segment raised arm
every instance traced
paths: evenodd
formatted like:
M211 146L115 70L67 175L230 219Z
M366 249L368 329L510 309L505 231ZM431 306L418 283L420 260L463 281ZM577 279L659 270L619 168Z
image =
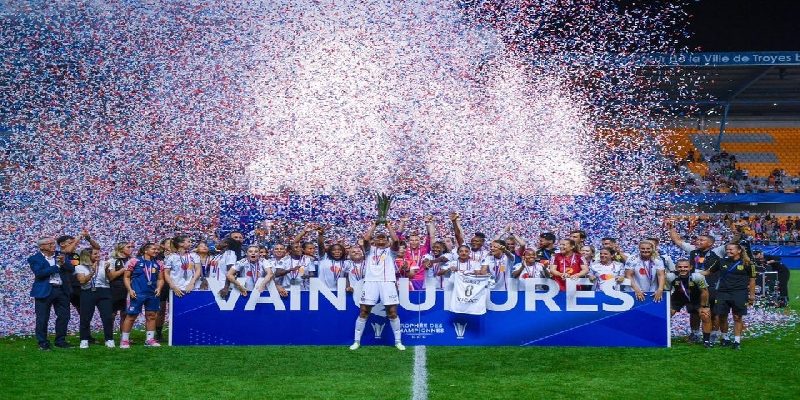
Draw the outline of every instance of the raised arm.
M92 239L87 229L85 227L81 232L81 236L87 240L92 248L94 249L98 249L98 251L101 247L99 243Z
M307 234L313 230L312 225L310 224L306 224L306 226L292 239L292 243L297 244L295 243L300 243Z
M432 214L425 217L425 222L428 236L429 244L429 250L436 241L436 232Z
M370 227L368 229L364 234L363 236L364 244L363 248L368 249L369 247L369 243L371 240L377 227L377 223L375 221L371 221Z
M668 228L668 232L669 236L672 241L676 246L680 247L684 244L684 240L683 239L678 233L674 226L674 224L672 220L671 219L666 221L666 227Z
M409 220L408 216L405 215L400 218L398 223L396 227L397 236L405 236L404 234L406 226Z
M389 236L392 242L391 243L391 247L392 251L396 251L399 247L399 243L400 241L396 231L391 221L387 221L386 226Z
M456 245L462 245L464 242L463 230L460 224L460 217L458 213L453 212L449 215L453 226L454 235L456 240Z

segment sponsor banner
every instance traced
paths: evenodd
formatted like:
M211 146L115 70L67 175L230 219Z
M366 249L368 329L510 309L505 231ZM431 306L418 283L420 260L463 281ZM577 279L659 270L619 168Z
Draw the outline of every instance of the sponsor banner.
M492 291L485 315L458 314L447 311L449 291L408 291L407 279L399 283L401 304L398 310L403 330L403 342L407 345L462 346L605 346L666 347L670 345L668 295L658 304L649 297L644 302L636 301L630 293L614 292L575 291L575 285L589 283L581 280L573 281L568 292L558 292L556 282L549 280L537 280L536 284L550 284L552 289L546 292L522 291ZM347 345L353 342L354 323L358 313L359 288L353 293L329 291L320 280L313 279L309 291L290 290L290 297L280 299L273 285L267 291L241 296L235 290L227 301L220 298L215 291L195 291L181 298L173 297L171 345ZM382 305L378 303L370 316L362 338L363 345L393 344L394 336Z

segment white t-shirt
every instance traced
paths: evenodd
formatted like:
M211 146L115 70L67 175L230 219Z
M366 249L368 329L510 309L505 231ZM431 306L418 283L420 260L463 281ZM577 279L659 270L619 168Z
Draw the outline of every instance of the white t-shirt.
M485 247L476 251L471 249L470 250L470 258L471 260L479 263L482 262L485 257L489 255L489 250ZM450 252L452 256L451 259L458 259L458 246L456 246Z
M351 286L356 282L358 282L364 279L366 271L366 259L357 262L350 260L345 260L345 269L350 281Z
M519 290L526 290L526 280L536 278L547 278L547 267L537 261L532 265L525 265L522 263L515 264L512 268L514 272L522 270L518 278L521 283L518 287ZM545 285L536 285L535 290L545 290Z
M81 289L86 290L91 289L92 285L92 282L94 282L94 287L99 288L109 288L110 286L106 276L106 270L99 264L96 275L90 279L87 283L81 285ZM77 280L77 274L90 275L91 273L90 267L82 264L80 264L75 267L74 275L75 275Z
M481 265L479 261L475 261L471 259L464 262L461 261L456 258L448 262L445 267L452 272L460 272L465 273L479 271L481 270Z
M340 260L338 261L330 259L326 254L318 265L318 277L332 290L337 290L338 286L338 279L344 277L347 272L347 260Z
M308 273L316 271L316 266L315 261L311 256L304 255L296 259L290 256L287 256L280 260L280 263L275 264L276 269L289 270L296 267L300 267L298 270L292 271L283 276L281 283L282 286L288 289L293 285L300 285L302 289L307 289L309 286Z
M245 288L248 290L253 290L258 279L265 276L269 267L267 260L260 258L252 264L249 259L243 258L236 263L232 268L243 277L245 277Z
M509 289L511 274L511 268L514 263L514 259L509 257L503 253L499 259L490 254L489 254L482 260L481 265L487 267L489 275L491 275L495 282L491 290L507 290Z
M290 268L291 261L291 257L287 255L279 259L273 257L267 260L267 264L274 274L279 270L286 270ZM275 284L281 286L288 287L289 282L288 274L281 277L275 277L274 280Z
M612 261L608 264L602 264L599 260L591 263L590 268L590 273L596 277L595 285L597 290L603 291L604 290L610 290L619 289L619 284L615 281L619 277L624 277L624 267L620 262Z
M628 259L628 261L625 265L625 270L633 270L633 278L643 292L654 292L658 287L657 271L666 269L660 259L650 260L642 260L638 255Z
M215 255L211 262L208 279L213 279L220 282L226 282L228 269L237 263L236 254L231 250L227 250L221 254Z
M396 282L395 263L395 255L390 248L384 248L370 247L370 248L366 256L366 268L365 281L370 282Z
M450 312L476 315L482 315L486 313L487 307L487 303L489 276L478 277L459 273L453 275L454 289L451 294L450 307Z
M196 253L188 253L184 255L173 253L168 256L165 260L164 267L170 275L174 284L181 290L186 290L189 283L192 279L195 273L194 266L200 264L199 258Z
M436 281L436 290L444 290L444 276L438 276L438 273L443 269L447 268L447 262L440 262L438 263L432 263L430 267L426 271L426 277L430 278L434 278ZM423 256L423 261L426 260L432 261L436 258L430 253ZM448 262L453 260L453 254L448 252L441 255L448 259Z

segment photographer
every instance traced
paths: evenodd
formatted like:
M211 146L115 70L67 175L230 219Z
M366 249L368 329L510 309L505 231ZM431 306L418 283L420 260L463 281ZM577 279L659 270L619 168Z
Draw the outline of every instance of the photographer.
M790 272L787 266L780 262L780 258L777 257L767 256L760 250L754 250L753 252L754 260L757 266L765 272L777 272L777 280L778 292L777 307L786 307L788 304L788 283L790 276ZM761 289L766 291L766 288Z

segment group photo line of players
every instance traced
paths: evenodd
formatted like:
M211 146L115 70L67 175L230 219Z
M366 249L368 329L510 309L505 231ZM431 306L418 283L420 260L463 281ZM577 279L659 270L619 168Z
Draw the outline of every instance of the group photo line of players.
M80 348L86 348L95 341L89 328L96 309L100 315L106 347L115 347L113 336L114 319L119 315L121 332L120 348L131 347L130 331L144 308L146 335L145 346L158 347L162 339L169 291L179 298L194 290L213 290L225 300L234 289L244 296L272 285L283 298L292 290L308 290L310 279L318 278L332 291L338 290L339 280L344 278L346 291L353 292L357 282L361 285L360 312L355 324L353 350L357 349L372 306L382 302L395 335L395 346L403 351L400 320L397 314L399 278L408 278L409 290L424 290L433 283L436 290L445 290L454 274L489 276L491 290L542 290L541 279L530 289L526 282L531 278L551 279L565 292L568 280L586 278L577 290L619 290L629 292L640 302L650 295L656 303L670 295L672 315L685 308L690 315L691 333L689 340L711 348L717 344L739 349L744 325L742 318L755 301L756 262L764 253L752 252L737 234L717 247L717 238L702 234L688 244L668 221L666 228L671 239L687 256L675 260L659 251L659 238L642 238L632 253L625 252L614 237L601 238L597 251L582 230L572 230L567 238L557 239L555 232L542 232L535 247L507 228L487 244L486 235L477 231L466 244L458 213L450 214L453 236L438 241L433 217L424 218L426 234L415 231L406 234L403 224L373 222L354 244L325 238L326 227L309 223L292 238L273 244L270 249L258 244L244 245L244 235L236 230L215 243L195 242L189 236L179 235L156 243L149 242L136 246L129 240L117 242L106 260L101 260L101 246L84 230L77 236L44 237L37 241L39 251L27 259L35 277L31 295L35 299L36 337L41 350L51 349L46 330L51 310L55 310L55 347L72 347L66 340L70 303L79 313ZM733 335L729 335L729 313L734 321ZM77 251L83 240L90 246ZM316 243L307 239L316 233Z

